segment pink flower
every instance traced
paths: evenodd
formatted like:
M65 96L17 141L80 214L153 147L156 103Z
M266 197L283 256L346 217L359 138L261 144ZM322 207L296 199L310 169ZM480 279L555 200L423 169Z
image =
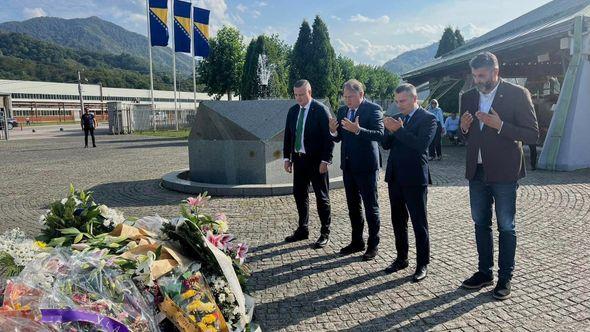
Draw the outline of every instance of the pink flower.
M224 250L228 248L228 245L233 238L233 236L229 234L225 234L215 235L210 231L207 231L207 234L206 239L212 244L219 249Z
M213 245L218 248L222 248L221 241L222 235L215 235L210 231L208 231L206 237L207 241L208 241Z
M205 195L200 194L195 198L196 197L191 197L187 198L187 202L189 206L193 209L204 205L205 203L210 197Z
M236 259L239 259L240 263L243 263L245 259L246 255L246 254L248 251L248 245L245 243L238 243L236 247Z
M215 221L227 221L227 216L223 213L217 213L215 216Z
M232 241L234 237L230 234L223 234L219 236L221 236L220 243L222 246L223 247L219 249L228 249L228 244L229 246L231 239Z

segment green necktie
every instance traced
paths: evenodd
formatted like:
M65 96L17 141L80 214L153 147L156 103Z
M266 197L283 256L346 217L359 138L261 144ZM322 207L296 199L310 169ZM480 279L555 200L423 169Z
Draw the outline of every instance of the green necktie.
M295 152L300 151L302 147L303 135L303 129L304 121L305 109L306 108L302 107L299 112L297 124L296 128L295 147Z

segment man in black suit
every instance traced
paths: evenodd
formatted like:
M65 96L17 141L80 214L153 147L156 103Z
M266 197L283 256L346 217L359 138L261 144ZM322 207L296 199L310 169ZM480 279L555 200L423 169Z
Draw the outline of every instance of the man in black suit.
M352 229L352 240L350 244L340 250L340 254L346 255L365 250L363 235L364 221L362 215L361 199L364 204L369 234L366 251L362 259L366 261L374 259L378 251L380 222L377 189L377 184L381 158L378 146L383 134L383 119L381 107L364 99L364 89L362 83L356 80L349 80L344 85L343 95L346 105L340 108L336 119L330 119L330 130L335 142L341 142L341 165L347 202Z
M426 276L430 253L429 236L427 218L427 187L430 177L428 165L428 148L437 132L437 121L435 116L420 107L417 102L417 95L415 87L410 84L402 84L395 89L395 101L401 113L384 119L384 125L387 130L382 143L383 148L390 150L386 171L385 180L388 184L392 218L397 254L397 259L384 271L392 273L408 267L408 217L411 218L414 232L417 251L417 264L413 279L414 283L423 280Z
M289 173L293 172L293 190L299 216L299 225L296 231L285 239L288 243L308 239L309 201L308 195L310 181L315 192L319 218L321 222L321 235L313 247L318 248L325 247L329 242L331 214L330 210L328 166L331 162L334 145L329 129L330 112L326 106L311 97L311 86L307 80L298 80L294 86L294 95L297 102L288 112L284 134L284 145L283 150L285 170Z

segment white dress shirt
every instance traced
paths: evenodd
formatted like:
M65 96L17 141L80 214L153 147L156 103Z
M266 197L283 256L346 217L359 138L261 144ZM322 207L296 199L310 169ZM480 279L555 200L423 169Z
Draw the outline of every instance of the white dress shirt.
M295 150L295 152L300 153L306 153L304 143L304 137L306 120L309 112L310 105L312 100L310 98L310 100L304 107L305 109L304 114L302 131L301 140L301 149L299 150ZM297 121L299 118L299 112L298 114ZM300 108L300 113L301 111L301 106Z
M485 94L480 91L479 94L479 111L485 113L489 113L495 97L499 83L498 83L494 89L489 93ZM483 163L481 155L481 149L479 149L478 152L478 164L482 164ZM482 130L483 130L484 123L480 121L479 126L481 131Z

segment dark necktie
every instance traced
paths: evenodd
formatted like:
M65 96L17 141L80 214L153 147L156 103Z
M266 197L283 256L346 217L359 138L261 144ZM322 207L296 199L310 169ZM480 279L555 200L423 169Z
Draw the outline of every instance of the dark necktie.
M295 151L297 152L301 150L302 146L303 134L303 127L304 121L305 109L303 106L300 110L296 127L295 147Z
M407 124L408 123L410 119L410 115L408 114L409 115L405 115L403 120L404 124Z
M349 112L349 120L353 122L354 122L354 121L356 114L356 110L352 109L350 109Z

